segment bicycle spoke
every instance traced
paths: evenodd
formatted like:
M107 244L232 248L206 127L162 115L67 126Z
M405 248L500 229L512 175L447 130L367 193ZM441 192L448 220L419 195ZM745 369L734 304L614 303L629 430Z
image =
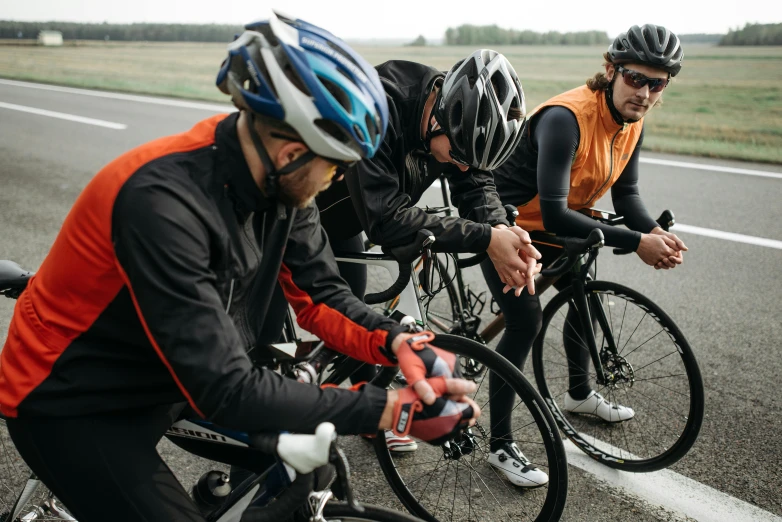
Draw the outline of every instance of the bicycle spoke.
M645 318L648 314L643 314L641 318L638 323L635 327L623 346L619 351L619 355L623 355L624 351L625 348L632 338L635 333L638 329Z
M680 374L673 374L665 376L661 376L645 378L641 379L636 378L633 380L635 383L644 382L649 382L652 384L656 384L650 382L662 379L667 379L675 377L689 377L685 372ZM680 393L673 390L669 390L676 393Z
M434 510L436 512L439 505L443 490L446 482L445 477L447 477L448 471L450 468L450 460L447 465L446 468L445 474L442 480L440 491L438 495L437 503L436 504Z
M679 352L673 351L639 368L635 369L636 374L637 373L646 368L666 358L676 354Z

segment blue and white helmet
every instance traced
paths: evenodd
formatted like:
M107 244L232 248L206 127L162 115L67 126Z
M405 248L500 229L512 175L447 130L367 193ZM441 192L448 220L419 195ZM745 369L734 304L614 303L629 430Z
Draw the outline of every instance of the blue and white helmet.
M223 93L229 94L238 108L283 121L297 131L309 148L317 155L346 162L353 162L374 156L384 138L389 116L386 95L375 69L344 42L327 31L301 20L288 18L273 12L269 19L247 24L244 33L228 46L229 54L217 77L217 85Z

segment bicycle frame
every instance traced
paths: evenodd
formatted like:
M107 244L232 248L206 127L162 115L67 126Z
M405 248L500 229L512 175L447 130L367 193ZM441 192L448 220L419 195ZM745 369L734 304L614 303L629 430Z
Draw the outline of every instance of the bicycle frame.
M414 270L411 278L399 296L399 300L398 309L404 311L405 315L411 316L420 326L427 327L427 322L420 303L421 294L417 275ZM379 266L387 270L394 281L399 273L398 262L391 257L385 254L378 252L366 251L368 252L355 253L335 252L335 257L338 262L345 262Z

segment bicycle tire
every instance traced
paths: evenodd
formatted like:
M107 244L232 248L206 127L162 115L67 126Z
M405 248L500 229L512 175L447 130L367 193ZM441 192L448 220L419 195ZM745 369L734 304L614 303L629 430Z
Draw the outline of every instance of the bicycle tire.
M339 502L330 502L325 505L323 516L327 521L354 522L419 522L421 521L404 513L381 507L368 504L361 504L364 509L363 513L359 513L347 503Z
M690 345L673 320L657 305L639 292L617 283L602 281L588 281L585 288L591 307L600 305L606 318L605 327L598 322L595 331L595 341L599 351L608 344L606 326L617 347L618 358L603 350L606 364L613 364L614 384L602 388L597 386L593 365L590 359L588 379L593 389L607 394L609 401L634 408L635 416L627 421L610 424L563 411L564 393L569 389L567 357L561 347L568 315L562 310L573 298L573 288L565 289L552 298L543 311L542 328L533 346L534 375L540 392L561 429L575 445L591 457L609 467L630 472L652 472L668 467L686 455L697 439L704 416L704 391L700 370ZM670 418L658 419L669 411L673 412ZM634 325L628 338L622 337ZM620 370L617 364L625 364ZM657 445L662 448L658 455Z
M436 336L432 344L452 353L474 359L487 366L487 372L476 379L479 388L474 397L484 411L489 401L483 392L487 392L489 372L495 372L512 387L519 401L514 410L514 432L524 432L524 442L519 445L526 453L530 448L535 452L530 460L549 475L549 484L521 494L495 470L483 461L488 453L488 446L481 448L481 443L488 444L486 430L480 422L473 428L476 442L470 457L464 456L470 477L469 494L466 500L460 496L460 506L456 506L457 488L465 494L464 484L459 482L459 458L454 461L455 475L453 491L449 493L453 500L450 511L438 512L442 490L448 481L448 469L435 483L440 489L440 498L435 506L425 498L428 492L416 496L413 484L422 477L407 481L401 474L407 474L404 459L421 459L425 465L426 459L444 452L441 448L421 443L417 451L411 454L394 456L389 452L384 435L375 438L375 450L386 479L404 506L414 515L430 522L442 519L461 520L460 516L466 516L465 520L533 520L537 522L560 520L567 494L567 468L565 451L555 423L539 394L518 369L500 355L481 344L462 337L442 334ZM510 497L509 503L498 501L487 480ZM478 511L472 504L473 497L484 502ZM487 506L488 494L496 501L496 506ZM514 514L510 517L505 508L515 502L509 509ZM472 483L473 475L480 479ZM503 511L504 515L497 516L497 511ZM520 418L524 419L520 424L515 421ZM487 386L480 386L485 381Z
M17 451L8 433L4 419L0 419L0 522L8 522L21 520L25 516L29 517L35 514L35 521L52 522L60 522L72 519L60 517L48 507L53 505L57 510L62 509L67 513L63 506L53 496L49 490L29 469ZM12 518L12 511L16 511L16 516Z

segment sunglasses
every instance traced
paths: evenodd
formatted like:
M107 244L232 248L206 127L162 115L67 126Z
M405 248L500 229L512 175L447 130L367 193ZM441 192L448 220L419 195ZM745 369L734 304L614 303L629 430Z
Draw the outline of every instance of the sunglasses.
M331 176L330 181L335 181L341 176L345 174L345 172L357 164L357 162L347 162L330 158L323 158L329 162L335 164L332 170L333 174Z
M470 167L472 165L468 162L460 155L452 150L450 150L449 153L452 160L456 163L463 166Z
M334 181L345 173L349 169L354 166L357 162L347 162L322 156L323 159L333 164L333 166L328 175L329 181ZM300 138L289 136L273 131L272 131L270 136L288 141L300 142L303 143Z
M634 88L639 89L647 85L649 86L650 92L661 92L669 83L670 79L649 78L641 73L625 68L621 66L617 66L616 69L622 76L625 84Z

